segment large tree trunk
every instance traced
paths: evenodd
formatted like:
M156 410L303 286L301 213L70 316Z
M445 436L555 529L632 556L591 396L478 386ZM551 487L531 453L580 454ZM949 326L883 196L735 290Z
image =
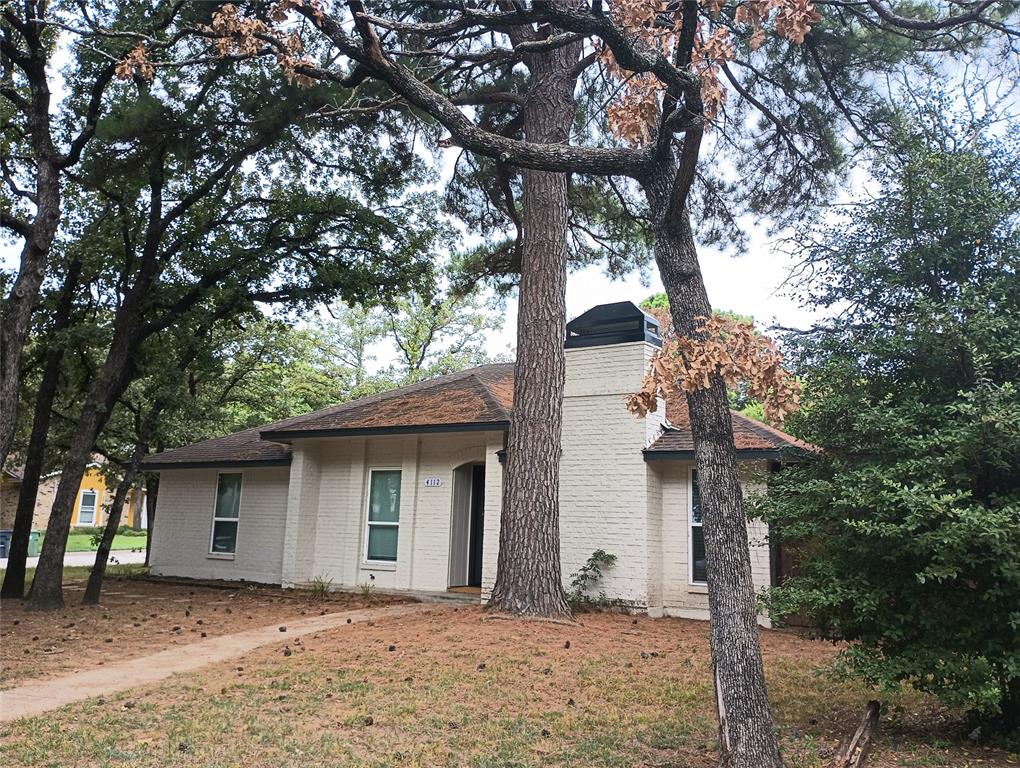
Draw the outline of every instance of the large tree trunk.
M22 351L30 328L32 315L46 271L47 258L58 227L60 215L60 171L53 160L54 150L49 140L48 123L49 94L43 76L41 88L33 87L33 111L37 110L47 117L32 117L32 123L46 121L46 127L38 126L32 132L46 133L36 141L37 166L36 193L38 201L35 216L22 250L18 275L9 296L4 300L0 329L0 407L0 467L5 465L14 436L17 419Z
M94 565L90 573L85 592L82 601L83 605L99 605L102 586L113 541L119 527L125 502L132 485L137 474L137 464L133 463L127 469L116 489L102 537L96 553Z
M0 402L3 406L0 410L0 466L4 465L10 450L16 427L19 396L21 357L30 326L32 314L45 273L47 257L59 221L59 174L51 164L39 163L39 185L40 203L32 233L22 249L19 272L10 295L4 302L2 319L0 323Z
M782 765L766 690L751 569L747 527L733 441L731 418L725 384L717 375L709 388L690 392L688 400L703 509L711 626L710 638L720 720L720 765L736 768L778 768ZM700 269L689 218L685 210L677 220L656 219L656 260L669 301L677 336L695 337L699 317L710 317L712 312ZM668 210L668 196L659 195L660 189L671 189L671 179L659 186L645 185L653 212Z
M151 551L154 532L154 527L159 486L159 475L147 472L145 482L146 527L147 531L146 542L145 565L150 566Z
M90 392L82 412L75 426L75 430L63 464L56 494L54 499L39 561L28 601L27 607L34 610L45 610L63 607L62 578L63 562L75 499L96 438L108 418L108 410L112 403L108 404Z
M522 270L519 294L513 418L508 441L496 581L489 604L495 609L515 614L553 617L571 615L563 585L560 561L559 480L563 396L565 376L565 307L568 213L567 174L525 170L522 225ZM576 43L528 60L532 80L523 112L526 140L538 143L566 143L575 111L573 70L581 49Z
M51 511L41 554L27 605L32 610L56 609L63 606L62 580L63 562L75 499L95 441L110 417L111 410L130 382L134 366L134 356L141 339L141 297L147 285L143 275L122 304L116 320L113 339L105 361L93 380L75 425Z
M1000 706L1002 723L1005 731L1009 733L1020 732L1020 677L1013 677L1003 684Z
M45 459L45 450L53 404L58 386L64 347L58 341L58 334L68 325L82 266L80 260L74 260L69 266L54 319L42 377L36 399L33 421L13 529L8 562L0 594L0 599L20 599L24 596L27 554L39 485Z

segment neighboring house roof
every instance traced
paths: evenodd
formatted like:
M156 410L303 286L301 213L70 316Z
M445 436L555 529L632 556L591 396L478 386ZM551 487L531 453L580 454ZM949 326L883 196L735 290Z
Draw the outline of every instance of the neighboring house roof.
M779 458L817 450L811 445L775 428L731 410L735 449L739 458ZM667 429L643 452L647 460L694 459L694 445L687 403L682 400L667 403Z
M142 463L147 470L212 466L283 465L290 463L290 445L280 444L296 437L413 433L428 431L464 431L476 429L501 429L509 426L513 397L513 363L487 365L443 376L229 435L153 455Z
M25 465L7 467L3 470L3 474L17 482L22 482L24 478ZM106 463L106 459L99 454L92 454L90 461L86 466L86 470L89 468L100 468ZM41 475L41 479L46 479L58 476L62 474L62 469L56 469Z

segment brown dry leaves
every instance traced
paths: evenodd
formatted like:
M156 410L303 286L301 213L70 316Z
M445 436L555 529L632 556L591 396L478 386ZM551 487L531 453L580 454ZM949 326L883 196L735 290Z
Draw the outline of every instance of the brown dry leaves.
M256 18L243 16L234 4L225 4L213 15L211 24L202 30L215 36L217 52L222 56L238 56L249 58L257 56L264 52L267 46L271 48L282 70L289 81L303 87L311 87L316 80L298 71L300 67L313 66L314 62L309 58L301 55L303 44L300 35L283 31L275 25L285 22L289 11L304 4L303 0L280 0L270 8L268 15L273 25ZM320 15L319 3L308 3Z
M620 94L607 111L610 128L616 136L633 146L647 144L651 138L651 132L660 114L663 85L654 75L632 73L620 67L607 47L602 47L601 60L608 76L622 83ZM691 57L690 70L700 77L704 119L713 121L725 105L728 92L721 80L721 66L734 59L735 51L728 26L714 24L722 12L722 0L698 0L708 17L699 21ZM771 21L776 34L796 44L801 44L810 30L821 18L811 0L745 0L737 5L733 20L737 26L751 26L750 48L756 51L765 41L764 25ZM680 40L681 11L669 12L665 0L614 0L611 11L614 20L630 34L671 59Z
M152 81L155 76L155 67L149 57L149 52L144 44L139 43L121 60L117 64L115 68L115 74L118 79L125 80L130 79L136 72L147 81Z
M314 61L302 55L303 43L299 34L284 32L280 25L287 21L289 12L300 7L310 8L317 22L324 16L320 0L279 0L267 10L269 22L242 14L236 5L228 3L219 8L213 15L211 24L199 26L200 33L213 38L217 56L251 58L272 53L289 81L304 87L311 87L316 81L299 70L303 67L314 66ZM129 79L136 73L148 81L154 80L157 65L151 60L149 49L140 42L116 65L115 74L120 80Z
M782 354L773 340L756 332L752 325L717 316L709 319L699 318L698 338L666 337L662 348L652 359L640 390L627 399L627 409L639 416L656 411L658 394L662 394L667 400L686 396L689 392L710 387L715 376L720 377L731 390L741 384L747 385L749 394L763 403L767 420L781 426L786 416L799 408L801 386L792 375L782 367Z

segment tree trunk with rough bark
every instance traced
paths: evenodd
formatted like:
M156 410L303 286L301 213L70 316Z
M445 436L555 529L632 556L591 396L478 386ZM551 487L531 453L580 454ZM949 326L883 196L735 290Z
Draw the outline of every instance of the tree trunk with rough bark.
M82 266L80 261L76 260L70 264L64 281L45 359L45 365L37 394L31 431L12 533L8 562L0 594L0 599L20 599L24 597L27 555L38 491L45 460L45 452L53 404L57 391L64 348L58 343L57 336L68 325Z
M1014 677L1003 683L1001 701L1000 699L1001 721L1004 731L1010 733L1016 732L1020 733L1020 677Z
M45 77L45 60L38 62L39 73L32 84L30 127L34 152L37 157L36 194L36 212L23 245L18 273L9 296L5 298L0 321L0 436L0 468L5 464L13 441L17 420L22 354L31 324L31 318L46 271L47 259L60 221L60 171L49 131L49 114L50 96ZM43 51L36 51L36 56L44 56Z
M108 561L113 541L119 527L126 499L138 475L141 462L148 452L150 433L167 403L164 399L158 398L145 416L136 419L136 442L122 478L117 487L101 542L97 550L95 563L88 580L82 604L98 604Z
M93 379L78 417L65 457L27 607L33 610L47 610L63 607L62 576L63 562L75 499L96 439L108 420L115 404L130 382L134 367L134 356L142 340L141 321L141 302L155 268L154 254L144 260L142 273L122 304L115 321L113 339L103 364Z
M108 381L109 377L100 375L94 380L65 456L60 479L54 499L39 561L27 605L30 610L49 610L63 607L62 578L63 562L75 499L96 438L109 417L109 412L122 388L111 398L100 395L96 388L106 387L108 392L113 390L114 382Z
M724 382L717 375L709 388L689 392L688 399L703 511L711 624L710 639L720 721L720 765L735 768L780 768L782 764L765 682L750 561L748 534L734 446L728 398ZM655 256L669 301L672 318L678 336L696 337L699 317L710 317L712 312L700 268L687 210L671 220L663 213L669 209L672 174L669 178L647 180L645 187L656 228Z
M154 533L154 525L156 517L156 510L159 486L159 475L152 473L147 473L145 480L145 492L146 526L147 533L146 540L145 565L150 567L151 550ZM162 449L157 446L157 453Z
M82 601L83 605L99 605L102 586L114 538L119 528L125 502L137 473L136 465L132 464L126 471L117 487L111 505L101 541L97 550L94 565L90 573Z
M496 581L489 603L494 609L508 613L549 617L569 616L571 612L563 586L560 561L559 486L563 392L565 379L565 303L569 201L566 174L527 170L523 171L522 268L519 296L513 419L508 440ZM574 43L547 55L530 57L527 62L532 77L523 112L526 140L537 143L566 143L575 110L574 91L580 46Z

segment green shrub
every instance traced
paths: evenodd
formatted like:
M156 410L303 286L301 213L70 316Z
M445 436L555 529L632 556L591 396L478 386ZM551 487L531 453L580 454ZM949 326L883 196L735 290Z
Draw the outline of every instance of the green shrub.
M882 687L910 686L937 694L948 706L1014 727L1020 726L1020 387L1020 146L996 144L968 131L965 138L911 136L891 164L876 171L882 191L805 248L817 280L811 286L817 307L841 307L838 316L786 341L805 380L806 409L790 424L798 435L823 448L825 454L777 473L756 508L795 562L794 576L764 596L772 617L805 614L825 638L849 642L843 657L846 670Z
M576 608L593 607L607 607L614 604L603 589L594 598L589 591L600 581L603 575L603 569L612 567L617 559L616 555L609 553L602 549L597 549L589 557L579 570L572 574L571 581L571 588L567 595L569 603Z

